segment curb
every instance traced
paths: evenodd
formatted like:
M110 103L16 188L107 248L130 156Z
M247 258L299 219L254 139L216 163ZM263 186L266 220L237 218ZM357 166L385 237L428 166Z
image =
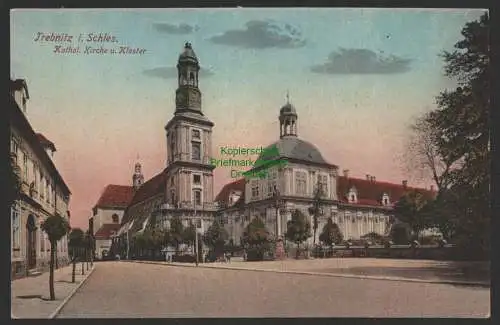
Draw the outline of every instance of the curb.
M53 319L59 314L62 309L74 295L77 291L86 281L90 276L92 274L96 267L95 263L94 265L89 271L87 274L80 282L70 293L56 309L53 313L52 312L48 318L49 319Z
M200 264L198 267L215 269L241 270L245 271L268 272L306 275L323 276L332 277L347 278L362 279L373 280L396 281L405 282L422 283L441 284L460 285L481 287L490 288L492 283L483 282L443 280L430 280L409 278L376 276L347 274L337 274L316 272L304 271L278 270L261 269L251 268L242 268L226 266L209 266ZM194 265L188 264L184 265L180 264L169 264L151 261L125 261L127 262L147 264L153 264L178 267L197 267Z

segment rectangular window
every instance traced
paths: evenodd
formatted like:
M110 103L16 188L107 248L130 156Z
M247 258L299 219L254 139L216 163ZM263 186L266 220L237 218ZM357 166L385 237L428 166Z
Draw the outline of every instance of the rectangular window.
M43 176L44 175L40 175L40 183L39 194L42 199L44 198L45 194L44 186L45 182L45 180Z
M267 194L269 196L273 196L276 190L277 184L277 170L273 169L272 169L268 171Z
M296 189L296 194L301 195L305 195L307 194L306 181L307 174L304 172L297 172L295 173Z
M198 142L192 142L192 160L201 160L201 144Z
M198 130L192 130L192 139L200 140L200 131Z
M197 205L201 205L202 203L201 195L201 191L199 190L195 190L194 193L194 204Z
M254 180L251 183L251 198L254 199L258 198L259 194L259 185L258 181Z
M20 244L20 216L19 209L15 204L11 209L12 230L12 247L15 248L19 248Z
M23 153L23 180L26 182L28 182L28 157L26 153Z
M202 228L201 219L197 219L196 222L196 228L201 229Z
M41 257L45 257L45 239L44 234L45 234L42 230L40 233L40 253Z
M317 178L317 184L320 188L322 192L323 196L327 196L328 191L328 187L327 185L328 179L327 175L318 175Z
M193 183L197 185L200 185L201 183L201 175L193 175Z
M16 164L17 164L17 157L19 145L18 141L13 137L12 136L11 143L11 153L15 154L14 155Z

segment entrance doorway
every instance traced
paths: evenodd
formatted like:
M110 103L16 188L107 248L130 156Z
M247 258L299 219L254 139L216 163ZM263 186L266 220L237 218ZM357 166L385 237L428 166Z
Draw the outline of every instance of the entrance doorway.
M27 261L28 269L34 269L36 266L36 244L37 240L36 231L37 230L35 218L31 213L28 217L28 218L26 226L27 230Z

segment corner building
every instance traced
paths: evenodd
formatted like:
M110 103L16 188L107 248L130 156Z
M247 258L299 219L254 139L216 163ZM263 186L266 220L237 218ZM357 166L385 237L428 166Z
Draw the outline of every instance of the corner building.
M21 185L20 192L18 198L11 207L11 277L16 278L31 275L48 270L50 259L50 243L47 235L41 228L41 224L50 216L58 215L69 221L70 217L69 204L71 193L69 188L56 167L54 159L55 145L43 135L35 132L28 119L27 105L29 98L27 83L24 79L10 80L10 93L8 107L10 134L10 157L19 168ZM65 235L57 244L56 258L58 267L68 263L68 239Z

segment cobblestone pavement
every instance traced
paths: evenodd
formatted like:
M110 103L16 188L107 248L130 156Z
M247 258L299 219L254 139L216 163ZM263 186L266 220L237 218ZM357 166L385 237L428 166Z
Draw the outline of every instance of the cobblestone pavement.
M81 263L77 263L76 270L75 283L71 283L72 266L71 265L60 268L54 271L54 282L55 296L56 300L50 302L49 279L49 272L45 272L39 276L23 278L11 281L11 312L13 317L18 318L48 318L61 304L65 299L78 285L85 277L88 272L86 266L84 269L85 275L81 275Z
M98 264L93 274L61 311L59 318L117 317L121 318L156 317L488 317L490 313L490 290L486 288L464 287L437 284L341 278L296 274L172 266L121 262L106 262Z

